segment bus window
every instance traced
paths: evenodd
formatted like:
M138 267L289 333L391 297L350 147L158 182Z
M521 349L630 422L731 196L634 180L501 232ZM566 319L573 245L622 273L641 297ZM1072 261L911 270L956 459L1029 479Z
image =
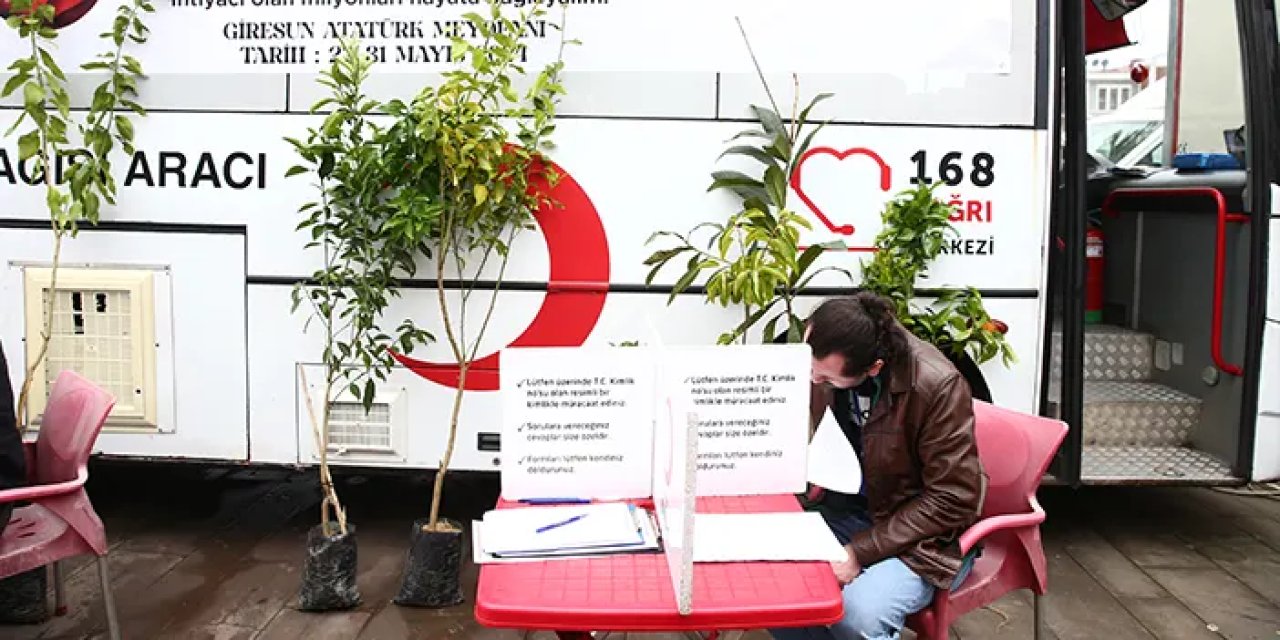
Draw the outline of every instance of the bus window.
M1106 120L1099 122L1090 123L1088 130L1089 147L1092 152L1120 166L1135 165L1149 165L1150 151L1138 157L1136 161L1131 158L1135 151L1151 146L1146 143L1154 136L1158 138L1162 133L1165 124L1163 118L1142 120Z
M1181 48L1174 59L1176 68L1170 70L1175 82L1169 135L1174 141L1174 148L1178 154L1223 154L1228 152L1223 132L1238 129L1245 124L1243 77L1235 2L1210 3L1190 2L1181 4L1181 13L1175 23Z
M1148 153L1140 158L1136 164L1139 166L1160 166L1163 162L1163 143L1157 143Z

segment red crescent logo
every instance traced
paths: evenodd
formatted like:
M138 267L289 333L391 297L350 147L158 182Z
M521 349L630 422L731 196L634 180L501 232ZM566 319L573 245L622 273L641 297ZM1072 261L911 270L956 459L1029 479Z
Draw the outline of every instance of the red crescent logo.
M610 262L608 239L598 212L585 191L573 177L551 162L560 179L550 194L560 207L542 207L533 214L546 242L549 259L547 293L537 314L522 334L510 343L510 347L551 346L581 346L589 336L599 319L609 290ZM393 351L393 357L417 375L444 386L458 388L459 370L458 364L421 361ZM470 391L497 391L499 387L499 351L471 362L464 387ZM530 189L548 189L545 177L535 177L539 172L531 176Z
M66 27L78 21L95 6L97 0L32 0L32 7L34 8L51 2L55 9L55 15L52 25L55 29ZM0 18L8 18L11 13L11 0L0 0Z
M837 225L827 213L803 189L803 165L816 155L829 155L840 161L855 155L870 157L879 168L879 186L881 191L888 192L891 187L891 169L879 154L867 148L852 148L840 151L830 147L816 147L809 150L798 160L790 182L792 188L801 200L828 230L835 234L849 236L854 235L855 227L851 224ZM849 251L867 251L873 248L850 247Z

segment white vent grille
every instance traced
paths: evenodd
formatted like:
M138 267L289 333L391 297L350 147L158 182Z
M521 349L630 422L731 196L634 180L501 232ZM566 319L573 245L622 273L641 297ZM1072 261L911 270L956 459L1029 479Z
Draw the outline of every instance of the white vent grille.
M374 402L367 413L362 404L355 402L332 402L330 412L330 442L329 449L333 451L394 452L392 414L390 406L385 403Z
M99 290L79 289L67 290L60 288L53 305L54 319L45 370L46 395L51 389L59 373L65 369L74 370L109 391L118 399L126 401L142 392L135 385L134 358L134 340L129 292L125 290ZM46 287L42 292L42 320L46 315L49 291Z
M28 424L38 427L48 395L61 372L65 370L75 371L111 393L116 401L106 427L157 429L155 312L153 272L143 269L62 268L58 270L56 293L51 286L51 269L28 267L25 271L25 331L28 363L34 361L39 352L52 300L52 320L47 352L35 371L36 385L29 404Z
M406 461L409 409L408 395L403 386L387 381L375 392L367 412L361 400L341 386L328 401L329 415L327 450L329 463L382 465ZM313 364L299 364L296 423L299 442L306 449L299 451L299 462L317 462L321 456L313 421L320 420L325 406L324 367Z

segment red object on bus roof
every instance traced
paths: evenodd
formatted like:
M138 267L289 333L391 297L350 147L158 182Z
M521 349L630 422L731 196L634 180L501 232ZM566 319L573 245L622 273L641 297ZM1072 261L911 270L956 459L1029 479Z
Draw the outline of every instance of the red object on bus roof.
M1084 3L1085 27L1085 46L1086 54L1092 54L1108 51L1133 44L1129 38L1125 26L1123 17L1119 17L1113 20L1107 20L1099 10L1093 0L1080 0Z

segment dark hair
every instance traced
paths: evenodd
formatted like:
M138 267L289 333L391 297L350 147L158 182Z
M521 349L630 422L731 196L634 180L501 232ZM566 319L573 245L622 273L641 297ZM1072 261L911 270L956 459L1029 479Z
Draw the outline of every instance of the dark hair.
M838 352L845 358L844 375L856 376L866 371L879 359L888 364L895 361L907 348L904 331L897 321L892 306L888 300L871 291L861 291L855 294L826 300L814 310L808 321L810 332L807 341L815 358L821 359Z

